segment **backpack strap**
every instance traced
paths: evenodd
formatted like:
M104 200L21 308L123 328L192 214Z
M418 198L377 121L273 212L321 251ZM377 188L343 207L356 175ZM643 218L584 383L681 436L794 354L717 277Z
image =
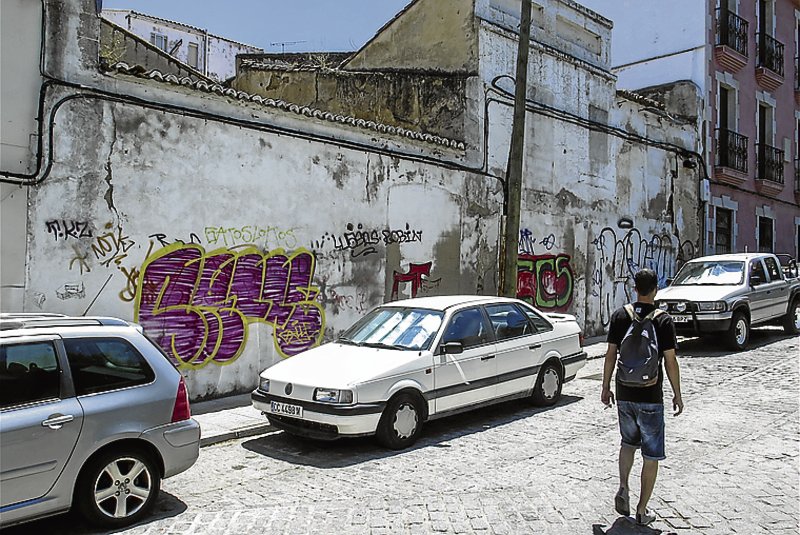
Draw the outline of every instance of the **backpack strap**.
M657 317L665 313L664 311L658 308L656 308L643 318L643 322L645 320L653 320Z
M641 319L634 309L633 304L627 304L623 307L630 319L636 322L641 322Z

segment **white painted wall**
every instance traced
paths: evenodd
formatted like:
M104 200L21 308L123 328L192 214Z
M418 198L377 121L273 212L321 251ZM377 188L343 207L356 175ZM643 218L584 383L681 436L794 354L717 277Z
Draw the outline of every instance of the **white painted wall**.
M33 174L36 166L36 117L42 80L39 71L41 13L41 3L22 0L4 0L0 6L0 169L4 172L25 175ZM2 246L0 257L0 312L21 310L24 281L24 269L27 193L26 189L7 184L0 184L0 242Z
M551 292L531 298L538 307L574 313L588 333L604 333L613 310L635 297L632 276L639 267L655 268L663 282L675 273L679 257L685 260L695 254L694 244L699 237L697 208L698 180L697 171L684 169L673 153L642 144L624 142L621 138L589 130L569 122L529 112L527 120L520 252L531 256L520 260L520 271L544 269L537 285L551 284ZM553 53L533 40L529 64L529 100L657 140L668 141L694 150L698 147L695 125L674 123L661 114L643 112L643 106L617 98L613 76L577 54L570 58ZM481 78L487 85L499 75L514 75L517 47L516 37L503 29L514 27L511 7L498 18L488 9L480 36ZM499 96L489 90L489 170L502 176L506 167L513 111L510 96ZM571 19L602 34L607 47L610 29L574 5ZM545 4L544 14L568 11L571 4L554 1ZM624 217L632 221L633 229L619 228L618 221ZM513 82L503 79L501 87L513 93ZM678 174L673 180L672 173L678 164Z

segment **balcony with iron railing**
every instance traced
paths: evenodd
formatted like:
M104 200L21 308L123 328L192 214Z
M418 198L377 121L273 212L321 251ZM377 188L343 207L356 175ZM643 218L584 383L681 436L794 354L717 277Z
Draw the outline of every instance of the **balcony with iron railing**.
M723 68L732 72L737 72L747 64L748 58L748 33L749 22L733 13L726 7L717 8L716 40L714 53L717 61Z
M784 44L766 33L756 33L757 46L756 79L759 85L770 91L776 90L784 82Z
M784 184L784 151L769 145L762 143L756 143L757 159L756 188L760 193L771 196L776 196L783 190Z
M747 180L749 142L748 137L720 127L716 132L715 161L715 175L717 180L730 185L739 186Z

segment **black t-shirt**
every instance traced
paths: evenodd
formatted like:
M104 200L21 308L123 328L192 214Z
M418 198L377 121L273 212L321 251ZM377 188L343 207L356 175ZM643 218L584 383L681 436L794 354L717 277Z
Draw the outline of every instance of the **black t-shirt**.
M649 387L629 387L616 382L616 400L649 403L663 403L663 352L677 347L677 342L673 320L669 314L659 314L653 321L661 357L657 384ZM619 308L612 315L607 340L619 347L632 322L624 308ZM634 309L640 317L644 317L655 309L654 304L635 302Z

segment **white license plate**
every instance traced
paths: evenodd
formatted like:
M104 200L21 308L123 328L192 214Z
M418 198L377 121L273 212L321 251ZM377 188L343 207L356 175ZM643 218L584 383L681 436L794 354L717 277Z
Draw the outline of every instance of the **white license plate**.
M672 317L674 322L677 323L687 323L691 321L691 316L685 315L673 315Z
M303 414L303 409L301 406L288 404L280 402L270 401L270 413L284 415L300 418L302 418Z

